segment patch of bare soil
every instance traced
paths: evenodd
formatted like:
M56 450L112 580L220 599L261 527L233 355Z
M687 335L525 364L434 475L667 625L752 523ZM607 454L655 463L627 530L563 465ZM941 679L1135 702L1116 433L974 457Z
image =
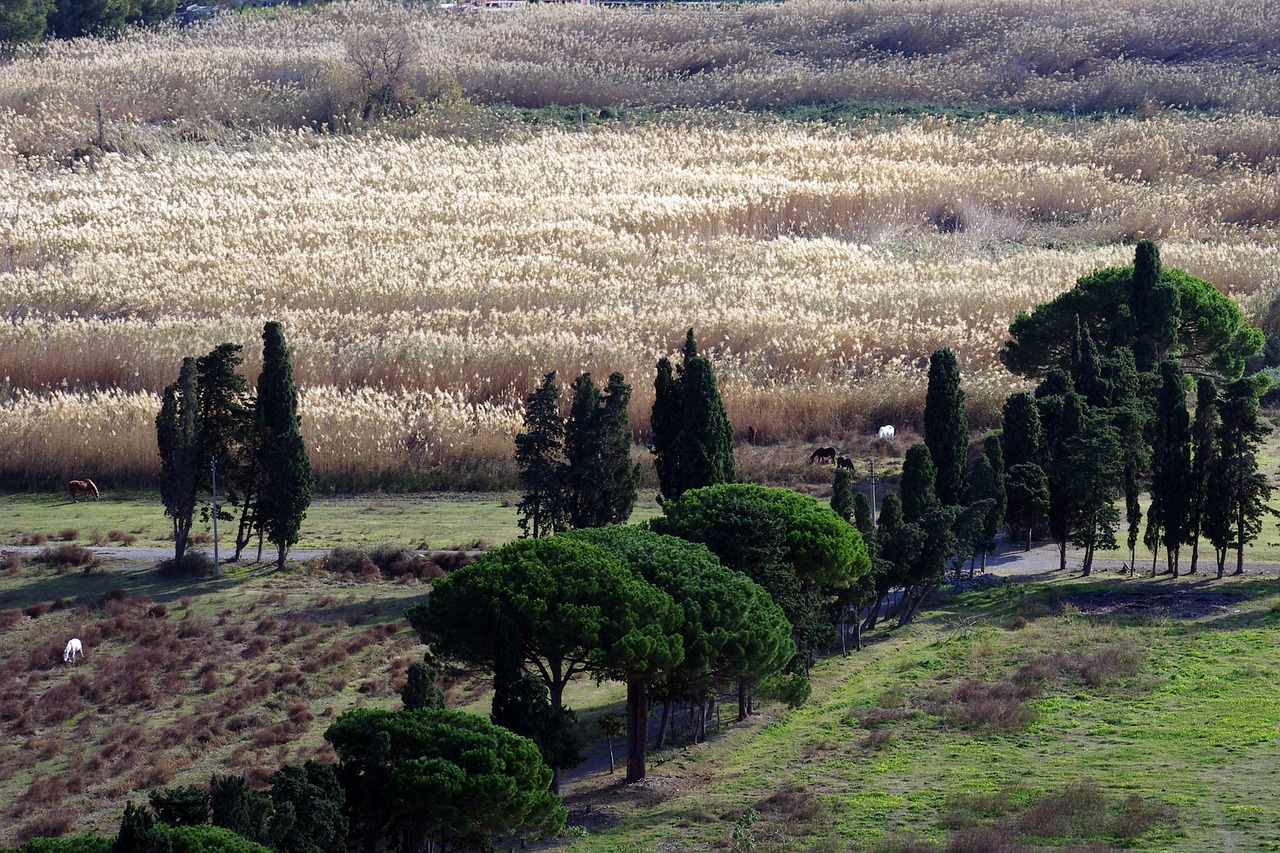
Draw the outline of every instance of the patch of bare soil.
M1135 615L1166 616L1183 619L1203 619L1230 615L1248 596L1235 590L1206 589L1197 585L1155 591L1148 586L1133 587L1075 594L1063 598L1063 606L1070 605L1083 614L1092 616Z

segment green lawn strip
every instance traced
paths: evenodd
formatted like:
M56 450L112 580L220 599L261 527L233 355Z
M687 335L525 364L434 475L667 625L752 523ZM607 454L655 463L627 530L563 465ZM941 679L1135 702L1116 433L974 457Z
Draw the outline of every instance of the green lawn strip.
M390 496L318 497L308 509L296 548L329 548L337 546L373 546L389 543L428 548L491 547L515 540L521 533L517 523L516 495L458 493L436 493L418 496ZM63 496L33 493L0 495L0 544L20 544L23 538L42 534L52 546L63 540L62 531L74 531L78 544L87 544L95 530L105 537L114 530L134 536L137 547L172 547L171 526L157 495L141 492L105 493L100 500L72 503ZM660 514L654 491L643 492L630 521L639 522ZM197 518L192 532L199 550L211 550L212 525ZM233 521L219 524L219 544L224 555L230 556L235 533ZM256 543L245 551L248 560L256 557ZM121 545L104 538L103 545ZM268 543L264 556L272 550Z
M1091 616L1070 611L1035 616L1023 631L1004 630L1005 622L1039 604L1058 608L1079 594L1129 590L1138 581L1064 581L1031 585L1021 591L977 591L947 602L921 624L844 659L828 659L815 666L815 695L808 706L733 737L741 746L717 753L715 781L698 799L714 812L746 808L786 785L804 785L829 803L831 833L861 850L891 835L908 833L940 843L947 835L941 819L968 796L1007 791L1014 806L1026 807L1043 795L1081 781L1096 783L1114 811L1130 793L1178 809L1177 821L1158 825L1132 842L1110 837L1042 840L1049 844L1102 840L1148 850L1219 849L1229 831L1238 850L1271 849L1280 821L1275 803L1280 792L1280 769L1273 769L1280 701L1273 691L1279 633L1274 626L1278 589L1259 581L1222 585L1246 596L1223 614L1194 619ZM878 748L866 744L870 732L858 723L856 710L903 697L912 708L932 689L946 690L965 678L996 680L1035 655L1090 655L1127 643L1147 652L1146 661L1135 675L1117 675L1094 687L1076 680L1050 684L1031 703L1039 716L1025 730L1004 734L956 729L929 712L888 724L895 734ZM633 814L626 832L682 805L677 802ZM722 824L699 836L704 842L726 829ZM604 840L585 849L611 849Z

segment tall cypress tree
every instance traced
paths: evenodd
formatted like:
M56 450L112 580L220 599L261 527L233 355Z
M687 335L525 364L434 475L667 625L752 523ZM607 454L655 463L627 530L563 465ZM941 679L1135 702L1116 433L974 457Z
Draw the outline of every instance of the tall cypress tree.
M1004 526L1008 503L1006 483L1007 476L1003 450L1003 443L999 434L992 434L983 439L984 453L990 462L995 482L995 505L992 509L994 516L994 525L996 534Z
M570 526L575 528L594 527L626 522L637 499L640 469L631 459L632 436L629 424L628 406L631 390L621 373L613 372L603 395L586 372L574 382L574 394L569 418L565 425L565 477Z
M1067 439L1063 448L1066 463L1075 474L1065 482L1071 506L1069 535L1073 545L1084 548L1083 575L1090 576L1094 554L1098 548L1115 548L1114 534L1119 524L1119 514L1114 502L1123 480L1122 450L1119 436L1103 415L1087 418L1081 431Z
M966 462L968 443L968 424L964 409L964 398L957 361L953 351L945 348L934 352L931 357L924 413L924 440L929 450L936 472L936 492L938 500L945 506L962 506L967 499Z
M255 420L259 441L259 470L258 515L265 538L277 547L277 568L282 570L289 549L298 539L301 524L311 500L314 484L309 459L301 433L297 389L294 381L290 354L280 322L271 321L264 325L263 368L258 380Z
M614 371L610 376L602 398L601 425L602 445L602 469L605 475L604 500L610 511L608 523L627 523L636 503L641 475L641 466L632 460L633 433L630 427L629 404L631 396L631 388L622 373Z
M1187 543L1192 546L1189 574L1197 574L1198 551L1209 492L1211 470L1218 454L1217 435L1220 424L1217 406L1218 389L1213 380L1201 377L1197 383L1197 398L1195 415L1192 431L1193 456L1190 475L1188 524L1187 529Z
M1262 517L1272 512L1267 505L1271 495L1271 487L1265 476L1258 470L1257 451L1268 429L1259 419L1259 398L1269 385L1264 375L1257 375L1232 382L1224 391L1219 407L1218 457L1211 473L1206 515L1204 522L1205 532L1217 551L1218 577L1223 576L1226 551L1236 549L1236 575L1243 574L1243 549L1261 530Z
M981 568L985 572L987 555L995 549L995 540L1003 523L1005 495L1004 473L1001 460L999 476L986 446L984 451L976 456L970 465L968 474L969 490L968 502L970 509L961 520L967 522L961 532L967 541L970 556L981 556ZM998 454L999 441L991 442Z
M1065 449L1066 442L1080 431L1084 418L1084 406L1081 398L1073 389L1070 377L1062 371L1054 370L1036 392L1039 396L1042 390L1056 392L1039 397L1038 404L1044 439L1041 446L1041 460L1049 488L1050 500L1048 518L1050 535L1059 548L1060 570L1066 570L1066 553L1071 531L1073 509L1071 491L1073 474Z
M240 507L240 518L237 530L233 560L237 560L251 537L257 478L257 460L253 397L244 378L237 370L242 361L240 344L224 343L196 361L200 401L200 438L202 471L209 472L209 460L216 460L220 520L233 520L233 515L221 507ZM202 488L212 486L209 477L202 476Z
M698 354L692 328L689 329L682 354L682 362L673 377L668 359L660 359L655 385L655 399L651 419L654 453L662 497L675 499L689 489L734 481L733 433L722 403L710 360Z
M601 399L599 391L589 373L582 373L573 383L573 392L569 417L565 424L564 450L565 462L565 491L568 502L569 526L575 528L603 526L609 522L610 510L604 495L605 476L602 454L603 437L600 413Z
M904 459L901 480L901 500L903 515L907 522L919 523L931 507L939 502L935 491L936 471L929 448L924 443L916 443L909 448Z
M852 473L846 468L837 468L834 476L832 496L830 502L831 508L843 519L852 522L855 508L855 503L852 486Z
M683 493L679 448L682 423L682 394L670 360L664 357L658 361L655 382L655 394L650 423L654 461L659 483L659 490L662 497L676 499Z
M1009 468L1021 464L1039 464L1042 433L1038 409L1034 398L1026 392L1019 392L1007 397L1003 407L1003 420L1001 438L1005 466Z
M1025 550L1031 551L1032 534L1034 527L1044 521L1049 513L1051 498L1047 477L1039 465L1032 463L1023 463L1011 467L1008 472L1006 484L1008 499L1008 516L1012 525L1026 533Z
M525 536L542 537L567 528L568 519L567 504L564 498L565 465L562 459L565 436L565 423L559 412L559 390L555 382L556 372L546 373L541 385L525 398L524 431L516 436L515 460L524 488L521 500L517 507L518 523Z
M156 419L157 441L161 464L160 491L166 514L172 519L175 553L174 560L179 563L185 555L196 508L198 490L202 480L203 463L201 448L200 411L196 359L189 357L183 360L178 379L164 389L161 409Z
M1186 378L1176 363L1166 360L1160 364L1161 385L1157 400L1153 433L1151 502L1148 513L1148 526L1144 541L1155 551L1160 543L1165 546L1168 569L1174 577L1178 577L1180 546L1186 537L1190 503L1191 470L1190 457L1190 417L1186 407Z

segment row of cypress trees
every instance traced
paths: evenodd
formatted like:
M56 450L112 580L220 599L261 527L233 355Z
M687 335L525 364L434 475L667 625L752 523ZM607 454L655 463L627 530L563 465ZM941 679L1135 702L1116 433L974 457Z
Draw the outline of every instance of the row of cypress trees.
M260 551L263 538L277 547L277 567L282 569L289 547L295 543L312 496L313 480L308 454L301 434L297 392L290 354L280 322L267 322L263 332L263 366L254 395L236 369L242 362L239 344L224 343L205 356L184 358L178 379L164 389L161 409L156 419L157 441L161 462L161 497L173 525L176 565L183 564L196 511L203 495L212 491L215 466L220 498L219 519L236 520L224 507L240 508L233 560L237 560L256 532Z
M602 393L588 372L580 375L573 384L569 418L560 414L560 393L554 371L546 374L541 385L526 398L524 429L515 439L515 459L525 490L517 507L518 523L525 535L539 537L570 529L602 526L626 521L636 503L640 478L640 467L631 460L632 435L627 417L631 390L622 373L612 372Z

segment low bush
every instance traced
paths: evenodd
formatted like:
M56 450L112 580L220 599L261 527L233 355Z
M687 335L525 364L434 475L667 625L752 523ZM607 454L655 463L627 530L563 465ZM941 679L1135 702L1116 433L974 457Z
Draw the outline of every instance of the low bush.
M56 569L74 568L97 565L99 561L92 550L84 546L72 544L62 544L55 547L46 547L32 559L36 562L42 563Z
M74 528L64 528L59 531L58 537L65 542L72 542L79 539L79 530Z
M172 580L209 577L215 574L216 567L211 557L202 552L188 552L179 560L172 558L164 561L157 565L156 570L162 577Z

